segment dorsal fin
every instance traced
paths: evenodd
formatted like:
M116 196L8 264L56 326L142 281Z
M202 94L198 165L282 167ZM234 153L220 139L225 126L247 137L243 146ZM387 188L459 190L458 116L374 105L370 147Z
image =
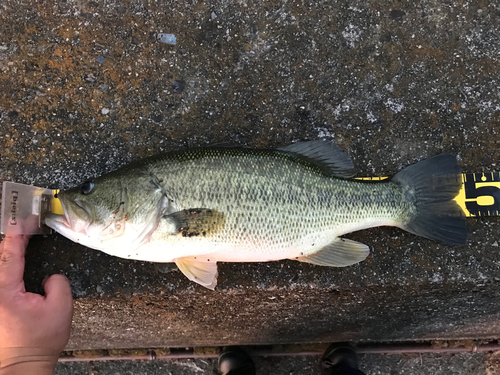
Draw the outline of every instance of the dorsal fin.
M351 159L347 153L331 141L318 140L318 141L299 142L291 145L279 148L278 150L281 151L296 155L307 160L311 163L317 166L327 173L333 176L343 178L348 178L353 177L356 173Z

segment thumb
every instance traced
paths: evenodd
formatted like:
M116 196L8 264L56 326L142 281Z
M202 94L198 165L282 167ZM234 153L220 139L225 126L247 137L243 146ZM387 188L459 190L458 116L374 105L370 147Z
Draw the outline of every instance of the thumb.
M69 310L72 314L73 302L71 290L70 285L68 279L63 275L57 274L53 275L44 281L43 285L45 293L45 299L49 304L53 305L57 305L61 311L64 307L64 312Z

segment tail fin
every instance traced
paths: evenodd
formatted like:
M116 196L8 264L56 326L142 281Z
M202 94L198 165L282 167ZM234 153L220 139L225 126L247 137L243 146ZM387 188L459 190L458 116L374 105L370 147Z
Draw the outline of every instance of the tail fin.
M408 188L407 192L413 197L415 207L411 211L406 222L402 224L402 228L417 235L436 240L447 244L454 245L464 244L467 240L468 230L465 216L461 208L454 200L461 187L461 171L454 155L442 154L407 167L392 178L393 180Z

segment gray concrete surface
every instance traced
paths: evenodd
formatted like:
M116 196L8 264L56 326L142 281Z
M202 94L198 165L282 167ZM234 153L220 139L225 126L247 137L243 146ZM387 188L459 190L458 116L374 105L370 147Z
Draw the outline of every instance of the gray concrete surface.
M428 354L384 355L368 354L359 356L360 369L368 375L499 375L500 371L494 355L482 353L445 354ZM147 362L134 361L114 362L100 362L59 364L56 371L56 375L126 375L130 374L175 375L216 374L216 359L206 359L202 360L186 360ZM302 357L281 357L255 358L257 375L320 375L319 357L310 356Z
M189 2L48 0L40 3L24 0L2 0L0 7L0 178L55 188L65 188L139 158L169 150L223 142L255 147L277 147L301 140L331 138L350 153L361 175L392 175L410 163L444 152L456 153L465 172L498 171L500 158L500 43L500 7L497 1L298 1L211 1ZM448 247L390 228L371 229L348 236L372 246L372 254L364 263L344 269L330 269L288 261L258 264L220 264L219 288L213 293L189 282L178 272L159 274L151 264L121 260L76 245L57 235L33 239L28 250L26 277L28 290L37 290L42 277L58 271L69 276L76 300L73 333L68 348L76 349L311 342L412 340L447 338L499 338L500 224L497 218L469 219L470 239L466 246ZM177 44L171 46L158 39L158 33L175 33Z

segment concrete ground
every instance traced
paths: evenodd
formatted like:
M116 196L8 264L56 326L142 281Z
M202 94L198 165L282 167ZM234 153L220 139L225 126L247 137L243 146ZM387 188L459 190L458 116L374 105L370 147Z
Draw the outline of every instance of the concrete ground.
M498 1L438 0L269 0L156 1L152 0L1 0L0 9L0 178L40 186L64 189L113 170L133 160L171 150L226 142L251 147L275 148L303 140L332 139L350 154L360 176L393 175L409 164L444 152L456 154L463 170L470 173L500 169L500 6ZM29 291L39 291L42 278L59 272L69 277L75 299L75 315L68 349L104 349L304 343L343 341L379 342L448 339L498 339L500 335L500 222L497 217L468 219L470 235L467 245L450 247L392 228L374 228L347 236L370 246L371 254L365 262L341 270L288 261L253 264L220 264L218 289L211 291L189 282L180 272L159 273L152 264L111 257L75 244L57 234L32 239L27 253L26 284ZM487 357L483 353L446 356L364 356L367 373L420 373L486 373ZM115 374L138 364L61 364L58 372ZM173 373L184 369L211 373L213 361L145 363L151 374L163 366ZM293 365L276 366L291 372L313 372L314 359L282 360Z
M363 354L359 356L360 369L368 375L500 375L500 368L496 363L493 355L482 353L434 354L424 354L389 355L371 354ZM197 360L182 360L147 362L135 361L111 362L69 363L57 365L56 375L135 375L139 374L150 375L179 375L216 374L216 359L199 359ZM273 357L265 358L259 357L255 359L257 375L317 375L321 374L319 363L320 358L315 356L304 356L302 357Z

